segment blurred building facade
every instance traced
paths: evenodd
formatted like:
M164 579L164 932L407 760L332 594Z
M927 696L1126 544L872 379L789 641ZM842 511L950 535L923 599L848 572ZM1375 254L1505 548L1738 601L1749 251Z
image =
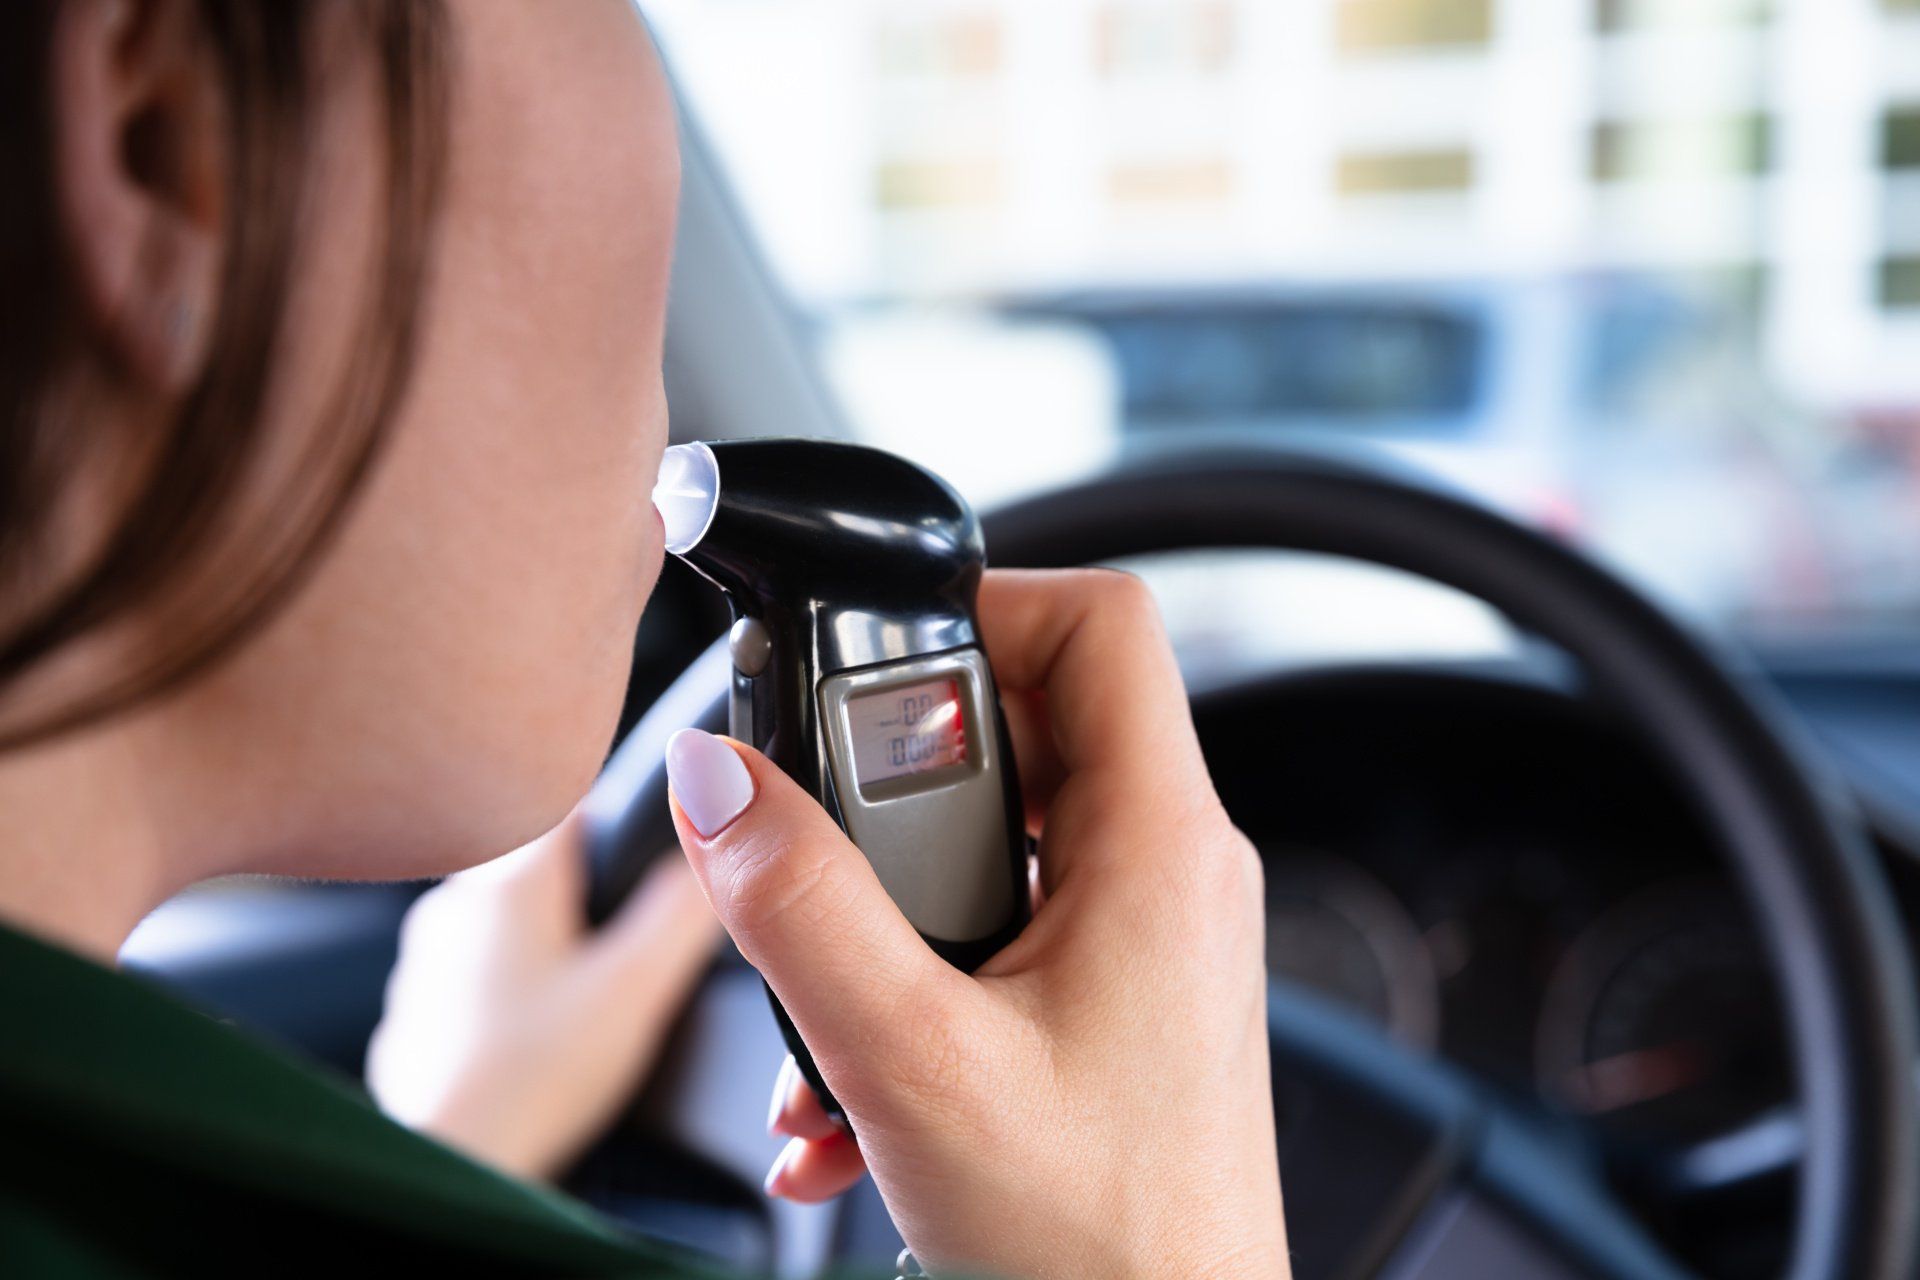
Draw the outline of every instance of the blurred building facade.
M1015 292L1113 282L1494 280L1628 272L1704 282L1751 306L1769 371L1796 396L1840 408L1920 402L1920 0L647 0L647 8L708 129L718 137L783 274L812 301Z

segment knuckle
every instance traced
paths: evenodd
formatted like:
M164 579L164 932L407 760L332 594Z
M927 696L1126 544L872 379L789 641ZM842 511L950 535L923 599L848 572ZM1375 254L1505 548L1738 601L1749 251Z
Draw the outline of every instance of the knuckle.
M778 920L806 895L808 875L796 867L789 841L780 832L760 831L727 842L719 851L721 855L715 877L722 890L720 898L733 924L751 931Z
M1130 621L1150 621L1157 625L1159 618L1158 602L1145 581L1135 574L1119 569L1103 568L1089 571L1088 579L1098 606Z
M726 915L736 930L751 935L789 927L818 927L826 924L835 904L831 859L814 854L779 831L758 831L730 843L722 853L721 865L717 868Z
M1241 833L1230 825L1226 825L1219 843L1219 853L1214 859L1220 895L1225 902L1242 914L1262 911L1264 904L1264 864L1255 846Z
M1180 875L1184 904L1213 922L1232 922L1235 926L1264 917L1264 864L1255 846L1221 814L1215 821L1195 823L1191 852Z
M1249 840L1235 832L1236 852L1233 859L1237 874L1237 902L1243 922L1263 936L1266 912L1265 863L1257 849Z
M1236 832L1238 850L1237 859L1240 865L1242 878L1241 891L1244 903L1259 911L1264 905L1266 894L1265 861L1252 842Z
M1264 957L1266 916L1265 865L1255 845L1236 829L1228 827L1219 864L1219 892L1221 896L1221 916L1230 926L1223 932L1237 952L1249 946Z
M444 881L419 896L408 908L402 918L397 945L403 954L432 947L437 937L445 932L459 911L459 887L452 881Z

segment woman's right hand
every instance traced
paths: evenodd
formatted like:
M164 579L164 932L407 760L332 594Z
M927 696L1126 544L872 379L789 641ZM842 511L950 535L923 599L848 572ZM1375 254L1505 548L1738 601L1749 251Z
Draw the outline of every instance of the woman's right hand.
M795 1071L782 1072L774 1126L794 1135L769 1180L769 1190L807 1200L836 1193L869 1168L904 1239L934 1275L949 1267L1036 1278L1288 1274L1267 1058L1261 864L1215 797L1190 720L1182 682L1150 594L1135 578L1107 571L989 573L980 592L981 626L1014 737L1031 824L1040 829L1041 906L1023 934L973 976L941 962L893 905L865 860L818 804L757 751L692 731L676 736L667 753L680 839L719 917L783 1002L859 1135L858 1145L828 1121Z

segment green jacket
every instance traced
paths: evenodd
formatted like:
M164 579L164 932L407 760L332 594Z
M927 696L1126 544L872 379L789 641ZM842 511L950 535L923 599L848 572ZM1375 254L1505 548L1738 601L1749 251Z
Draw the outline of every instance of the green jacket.
M355 1089L132 978L0 927L0 1277L369 1275L471 1276L694 1277L711 1274L695 1263L623 1236L583 1206L556 1193L500 1175L386 1119Z

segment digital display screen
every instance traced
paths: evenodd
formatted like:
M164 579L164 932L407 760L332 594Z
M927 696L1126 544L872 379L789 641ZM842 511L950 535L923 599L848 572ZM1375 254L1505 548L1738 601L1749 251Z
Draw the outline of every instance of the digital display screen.
M853 749L855 774L860 787L946 768L967 762L967 739L963 702L957 677L943 677L915 684L895 687L849 699L846 705Z

